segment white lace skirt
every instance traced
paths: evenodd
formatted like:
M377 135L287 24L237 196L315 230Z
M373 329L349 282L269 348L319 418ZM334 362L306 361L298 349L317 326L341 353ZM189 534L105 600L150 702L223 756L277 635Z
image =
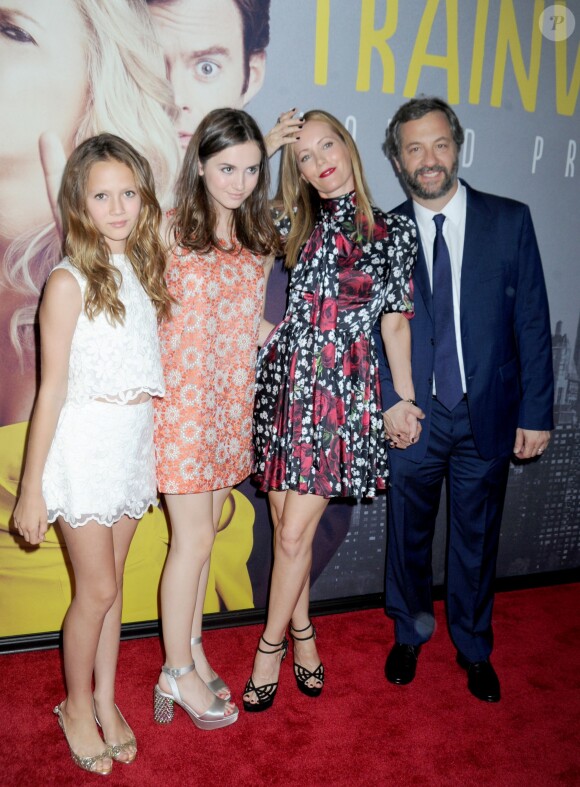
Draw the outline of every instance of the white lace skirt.
M138 519L157 501L153 437L153 402L149 400L139 404L125 405L94 401L79 406L68 403L63 406L43 476L43 494L47 506L49 523L61 517L74 528L93 520L110 527L124 515Z

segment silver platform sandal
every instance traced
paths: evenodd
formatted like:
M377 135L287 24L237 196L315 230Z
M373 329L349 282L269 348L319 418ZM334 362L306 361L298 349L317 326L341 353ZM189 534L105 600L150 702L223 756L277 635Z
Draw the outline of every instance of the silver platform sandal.
M177 683L177 679L193 671L195 667L193 663L188 666L180 668L170 668L163 665L162 672L167 677L171 690L171 695L163 691L157 683L154 690L154 720L161 724L169 724L174 718L174 703L176 703L186 712L197 727L204 730L216 729L230 725L237 721L239 713L238 708L229 715L225 715L226 700L216 697L208 710L200 715L182 700Z
M219 691L227 692L227 696L221 697L219 698L225 700L226 702L230 700L232 695L230 690L226 683L219 676L214 679L207 682L206 685L210 691L217 696ZM201 644L202 640L201 636L191 637L191 646Z

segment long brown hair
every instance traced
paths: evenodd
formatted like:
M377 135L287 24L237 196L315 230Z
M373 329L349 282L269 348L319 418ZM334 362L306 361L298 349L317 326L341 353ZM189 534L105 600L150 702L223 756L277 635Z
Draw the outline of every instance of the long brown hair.
M233 213L235 240L244 248L259 255L269 255L277 250L279 243L278 236L271 217L268 201L269 183L269 165L264 141L258 126L251 116L242 110L230 109L216 109L204 117L188 145L176 189L176 207L171 226L171 239L190 251L207 252L213 247L228 251L233 249L223 247L216 234L217 216L206 188L204 179L199 173L199 162L203 164L211 157L230 147L250 141L256 143L261 153L260 167L257 185L249 196Z
M302 176L298 167L294 145L286 145L283 149L280 178L283 207L283 216L290 220L290 228L285 245L286 267L290 268L294 267L299 257L301 247L305 244L313 230L320 201L318 193ZM345 145L351 158L357 205L356 230L361 239L371 237L374 224L370 191L364 173L359 153L352 136L339 120L325 110L310 110L304 114L304 122L317 121L325 123L335 132Z
M127 166L132 172L141 200L141 208L137 222L127 240L125 252L141 284L154 305L160 320L169 317L171 301L164 278L166 253L159 235L162 213L155 194L153 175L148 162L128 143L115 135L104 133L86 140L73 151L64 170L59 197L64 235L64 251L71 263L83 273L87 280L84 308L90 320L103 311L112 323L123 323L125 308L119 297L120 273L110 264L110 251L104 238L95 226L87 211L87 183L91 168L96 162L116 161Z

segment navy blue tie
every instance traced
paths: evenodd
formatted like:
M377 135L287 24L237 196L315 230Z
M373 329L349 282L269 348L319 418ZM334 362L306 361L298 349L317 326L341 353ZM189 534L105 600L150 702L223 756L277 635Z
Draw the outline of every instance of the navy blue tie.
M435 347L434 368L437 399L449 410L454 409L463 397L463 392L457 350L453 305L451 266L449 251L442 230L446 215L438 214L433 217L436 227L436 233L433 250L433 300L435 335Z

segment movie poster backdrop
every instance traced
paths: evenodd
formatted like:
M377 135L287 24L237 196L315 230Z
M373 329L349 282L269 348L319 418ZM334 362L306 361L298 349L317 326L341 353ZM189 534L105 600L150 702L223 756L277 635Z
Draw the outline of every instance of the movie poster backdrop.
M59 630L71 597L71 572L59 528L51 527L43 544L33 549L16 536L10 522L22 466L28 423L39 375L37 306L49 270L60 260L60 234L54 205L64 161L75 145L98 131L112 131L135 145L153 163L160 200L167 209L183 151L201 116L216 106L246 106L266 133L285 109L324 108L343 120L358 143L376 204L386 210L400 203L405 195L382 148L389 119L400 103L420 93L440 95L455 107L467 133L460 159L460 175L474 187L529 203L543 259L550 302L556 382L556 427L550 447L540 460L511 466L497 575L510 576L580 567L580 449L579 430L580 314L579 127L577 111L580 86L580 0L553 3L531 0L179 0L0 0L0 559L0 637ZM382 591L386 534L385 497L373 500L332 502L325 514L315 541L312 598L319 601ZM205 611L212 612L265 607L271 556L271 529L265 500L246 480L228 498L215 545ZM169 542L168 527L161 508L156 508L142 519L130 551L125 576L124 623L158 618L158 585ZM268 287L267 318L277 322L284 312L287 276L278 262ZM443 498L433 556L435 582L444 576L445 530ZM279 155L270 162L275 184Z

